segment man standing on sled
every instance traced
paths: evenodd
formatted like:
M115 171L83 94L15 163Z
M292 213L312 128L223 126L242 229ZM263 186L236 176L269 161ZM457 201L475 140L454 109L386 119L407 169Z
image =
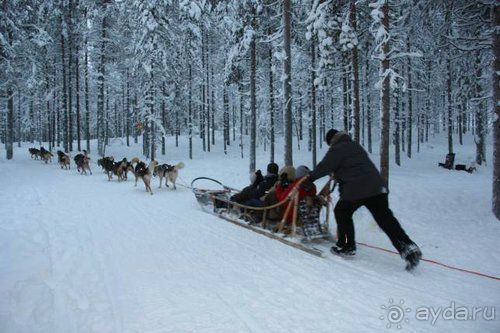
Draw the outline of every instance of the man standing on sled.
M407 235L389 208L388 199L388 191L384 181L375 166L362 146L352 140L347 133L331 129L326 134L325 141L330 147L323 159L310 174L310 179L313 181L332 173L339 184L340 199L334 209L334 213L338 228L338 240L331 250L334 254L354 255L356 250L355 233L352 217L355 211L363 205L368 209L379 226L387 235L406 263L406 269L410 270L417 266L422 255L420 249Z

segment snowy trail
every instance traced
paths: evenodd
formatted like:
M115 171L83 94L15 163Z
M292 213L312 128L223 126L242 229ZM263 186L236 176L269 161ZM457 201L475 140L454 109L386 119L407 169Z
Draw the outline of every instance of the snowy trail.
M320 259L220 220L201 211L190 191L182 186L176 191L156 188L158 184L154 179L153 197L145 193L143 183L108 181L94 163L92 176L79 176L75 170L60 170L55 164L47 165L20 156L16 161L0 163L0 215L0 332L247 332L320 332L343 331L370 332L383 330L388 321L379 319L390 298L413 309L419 306L449 307L450 302L471 306L500 306L500 283L423 263L413 275L403 271L403 262L396 256L361 247L355 261L333 257ZM438 320L435 325L411 317L404 329L411 332L445 331L498 332L500 321L478 321ZM388 241L368 223L362 230L371 237L370 241L388 247ZM478 263L479 268L498 275L498 268L487 263ZM196 172L187 170L182 177L188 179ZM415 230L419 236L422 228L426 233L428 226L424 225ZM466 249L459 249L458 254L466 253ZM430 235L426 242L433 243Z

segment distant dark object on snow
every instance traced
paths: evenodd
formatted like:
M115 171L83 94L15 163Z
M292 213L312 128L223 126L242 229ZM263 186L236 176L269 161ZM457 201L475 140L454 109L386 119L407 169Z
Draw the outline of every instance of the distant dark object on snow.
M476 171L475 163L472 163L470 167L466 167L468 166L464 164L456 164L454 168L455 155L454 153L450 153L446 155L445 162L443 163L438 163L438 166L442 167L449 170L453 170L454 169L458 171L465 171L469 173Z
M453 169L454 162L455 158L455 154L454 153L450 153L446 155L445 162L443 163L438 163L438 166L445 168L450 170Z

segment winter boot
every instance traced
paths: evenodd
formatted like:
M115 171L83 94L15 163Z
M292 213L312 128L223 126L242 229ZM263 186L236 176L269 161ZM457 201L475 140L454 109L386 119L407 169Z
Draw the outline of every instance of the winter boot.
M330 250L333 254L345 256L352 256L356 254L356 246L354 245L350 246L350 245L341 246L340 247L338 243L336 245L332 246Z
M418 264L422 256L422 254L420 249L416 244L413 243L406 245L403 249L400 254L402 259L406 261L406 265L405 269L408 271L412 271Z

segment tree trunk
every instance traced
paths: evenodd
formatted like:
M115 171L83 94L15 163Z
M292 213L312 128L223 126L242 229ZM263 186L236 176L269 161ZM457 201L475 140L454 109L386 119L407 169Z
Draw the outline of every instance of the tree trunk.
M84 66L85 72L84 74L85 78L85 128L86 134L85 132L86 140L86 149L89 154L90 152L90 141L91 137L90 124L90 115L89 92L89 72L88 65L89 67L88 60L88 41L86 37L85 39L85 68Z
M81 125L80 102L80 77L79 58L79 54L78 47L75 51L76 54L75 59L75 76L76 80L75 84L76 100L76 115L77 147L78 151L81 151Z
M5 139L6 157L9 160L13 158L13 129L14 109L13 92L9 83L6 88L7 108L7 118ZM13 37L10 25L9 23L6 28L7 32L7 42L10 47L13 42ZM3 1L3 8L4 13L8 13L9 11L8 5L10 1Z
M72 129L73 121L73 99L72 101L73 93L73 82L72 78L73 74L73 29L72 31L73 25L72 15L73 13L73 1L69 0L68 17L68 55L68 76L67 87L68 105L67 103L68 111L67 125L68 131L67 137L68 143L68 150L70 153L73 149L73 127Z
M206 151L207 149L205 130L206 118L206 83L205 76L203 76L202 87L202 96L201 94L202 100L202 117L200 129L200 136L202 139L203 151ZM202 72L206 67L206 54L205 50L206 46L205 47L206 41L206 36L204 32L202 32L202 49L201 53L202 61Z
M446 121L442 123L447 125L448 149L448 153L453 153L453 124L452 85L452 74L451 67L452 69L451 59L452 55L449 45L446 54L446 91L447 113L445 116ZM453 2L450 2L445 15L445 22L448 26L447 33L450 34L451 28L451 17L453 6Z
M52 128L53 138L52 147L56 147L56 138L57 136L57 141L59 136L58 127L57 123L59 119L59 110L58 106L57 101L58 100L56 92L57 82L57 75L56 56L54 55L53 61L53 65L52 96L52 106L53 110L52 119Z
M365 124L366 120L366 96L364 91L360 93L361 102L360 100L361 108L361 125L360 123L361 129L361 145L365 147L366 137L366 128ZM362 85L361 83L360 81L360 85Z
M147 120L144 120L143 134L142 132L143 138L143 155L147 158L151 157L150 156L150 152L149 148L150 148L149 144L150 132L150 124L148 120L146 119Z
M485 127L486 119L486 108L483 101L483 90L481 84L482 71L481 58L479 51L476 54L476 96L479 100L476 105L475 120L476 125L475 128L475 135L474 139L476 146L476 164L481 165L486 162L485 147L486 125Z
M333 86L333 79L332 82L332 86L330 92L330 106L329 110L330 116L330 124L329 128L334 128L335 126L335 118L336 104L337 106L336 100L334 96L337 92L337 91Z
M131 119L130 110L130 85L129 72L127 68L126 75L126 124L125 128L126 140L126 144L128 148L130 145L130 132L131 124L130 117Z
M359 77L358 50L357 43L353 45L352 52L352 63L351 63L353 70L353 82L352 86L353 90L353 102L354 124L354 140L359 143L360 141L360 110ZM351 0L350 11L350 23L354 33L357 33L356 4L356 0Z
M155 159L156 157L156 126L154 120L155 119L154 114L154 106L155 108L154 101L154 95L151 95L151 99L150 112L151 119L149 122L149 128L151 132L150 136L149 134L149 138L151 145L151 151L149 156L151 157L151 161Z
M205 58L206 64L206 105L207 110L206 117L206 135L207 151L209 152L211 151L210 130L210 111L211 106L210 99L210 89L211 91L210 82L210 77L209 65L210 61L209 56L209 33L207 30L206 37L207 41L206 42L206 54Z
M426 113L425 136L425 140L427 143L428 139L428 135L430 123L429 122L429 116L431 113L431 85L432 65L432 61L430 57L427 61L427 83L426 88L427 86L426 93Z
M177 148L179 144L180 127L179 120L179 111L177 107L175 110L175 144Z
M395 161L396 165L400 166L401 164L401 160L400 156L401 151L400 146L400 125L401 119L399 111L399 97L401 90L399 86L394 94L395 98L393 105L394 103L395 117L395 122L394 137L393 137L395 148Z
M448 109L447 116L447 122L448 144L448 153L453 153L453 120L452 97L452 81L451 74L452 76L451 69L451 55L448 50L446 62L447 66L447 111Z
M98 151L99 156L104 156L105 152L105 144L106 128L105 123L107 123L105 120L105 100L104 102L105 94L105 79L106 71L105 73L106 55L107 21L107 15L105 14L102 20L101 35L101 50L100 59L98 67L98 85L97 108L97 129ZM106 12L108 0L102 0L102 8Z
M9 160L13 158L13 153L14 131L14 105L13 92L9 85L7 91L7 127L6 132L7 130L6 139L6 158ZM9 35L11 34L9 30Z
M269 48L269 52L268 56L269 60L269 88L270 120L270 162L274 162L275 152L275 128L274 105L274 86L272 66L272 43L270 43Z
M113 110L114 126L113 137L115 137L115 138L120 136L119 133L119 121L118 106L118 102L115 98L113 101Z
M212 107L211 114L211 127L212 125L211 132L212 146L216 145L215 144L215 113L216 109L215 108L215 103L214 90L212 87L211 92L211 109ZM215 81L214 79L213 66L211 66L211 81L213 85Z
M49 151L53 150L52 149L53 136L52 123L53 114L52 113L53 107L51 111L50 106L50 100L47 95L47 98L45 98L46 102L47 123ZM46 64L46 91L49 92L50 90L50 79L48 74L49 72L49 67L47 63Z
M223 109L224 107L223 113L224 133L224 139L223 137L224 145L223 143L224 150L224 154L228 155L227 154L227 147L230 135L229 134L229 103L228 98L227 87L225 83L223 83Z
M65 39L63 31L61 30L60 39L61 53L62 75L62 79L63 83L62 88L62 109L64 113L63 120L63 141L64 151L69 152L69 130L68 126L69 120L69 109L67 103L67 97L68 99L67 91L66 74L65 43ZM61 17L61 29L63 28L62 25L62 15ZM65 12L63 9L61 15Z
M193 133L192 120L193 122L192 115L192 67L191 63L190 50L187 51L189 58L188 72L189 90L188 111L188 124L189 146L189 159L193 159Z
M380 172L387 186L389 185L389 148L390 126L390 79L387 74L383 80L381 102L381 131L380 154ZM387 73L390 65L388 56L389 52L389 41L385 41L382 46L382 52L385 56L381 63L382 67L382 73ZM389 33L389 8L388 1L385 1L382 10L383 15L382 22L385 30Z
M155 113L155 97L156 91L154 83L153 64L151 66L150 78L151 82L150 93L150 112L149 110L150 116L149 120L150 126L150 134L149 138L150 142L150 157L153 161L156 157L156 131L155 118L156 120Z
M368 152L372 154L372 120L371 99L370 78L369 79L370 70L369 61L369 57L367 54L366 59L366 80L365 84L366 94L366 116L367 136Z
M285 165L293 165L292 140L292 93L291 70L291 7L290 0L283 0L283 27L284 49L285 57L283 62L284 68L284 86L283 91L284 95L285 125L285 148L284 161Z
M251 115L250 142L250 153L249 151L250 163L249 168L250 172L254 172L256 168L256 102L256 38L254 34L250 43L250 111ZM255 21L256 9L253 5L252 10L252 26L255 30Z
M151 141L151 150L150 154L151 158L151 161L155 159L156 157L156 128L155 119L154 112L155 114L154 107L155 107L154 102L154 94L152 97L150 114L151 112L151 118L149 128L151 132L150 136L149 134L149 138Z
M458 124L459 145L463 145L463 119L465 116L466 102L465 98L462 98L462 104L461 102L458 118L457 120Z
M109 143L109 128L110 120L109 113L110 115L109 100L110 102L109 95L109 86L107 86L105 92L105 100L106 98L105 107L104 119L105 123L105 145L106 147Z
M498 27L500 26L500 5L497 1L493 6L493 41L494 67L492 73L493 99L492 103L495 116L494 118L493 129L494 150L493 157L493 211L496 217L500 220L500 82L499 78L500 72L500 31Z
M317 149L316 116L316 89L315 85L316 75L315 68L316 64L316 46L315 39L313 36L311 44L311 117L311 140L312 160L312 164L315 169L317 162Z
M166 154L166 110L166 104L165 100L162 100L161 113L162 122L163 130L164 130L162 133L162 141L161 154L164 155Z
M231 134L230 115L230 111L229 92L227 91L228 87L227 88L225 84L224 87L227 89L225 90L226 96L226 107L225 111L226 113L226 117L224 121L225 126L226 142L227 146L230 146L231 142L231 137L230 132Z
M35 142L34 141L35 120L34 113L34 103L33 99L34 97L32 96L30 101L29 116L29 126L27 142L28 141L31 143Z
M347 76L346 80L347 86L347 96L348 116L349 114L348 121L348 132L351 137L353 134L353 116L354 118L353 111L352 89L353 82L352 81L353 78L352 73L351 63L350 63L348 58L346 58L347 68Z
M319 127L320 131L319 136L319 148L322 149L323 143L323 139L325 136L326 131L325 124L325 102L326 104L324 93L324 89L322 92L322 101L321 103L319 113L320 111L319 117L320 115L320 122Z
M417 117L417 152L420 152L420 144L421 126L421 121L422 115L418 114Z
M345 54L342 54L341 59L342 90L343 112L343 118L344 132L349 133L349 117L350 117L349 113L348 94L348 79L346 59Z
M236 107L233 102L232 109L232 128L233 142L237 141L236 140Z
M312 142L313 138L312 131L312 98L310 98L310 105L308 115L308 152L312 152ZM302 106L302 102L300 102L299 107L301 110Z
M243 118L244 114L243 109L243 95L242 84L240 81L238 84L238 89L240 109L240 144L241 158L244 158L243 139Z
M137 126L138 118L138 105L137 92L134 92L133 112L134 136L134 143L137 144L138 144L138 139L139 131L136 126Z
M20 90L18 88L18 101L17 110L16 125L17 129L16 132L17 135L18 147L21 147L22 133L21 129L22 117L21 113L22 95Z
M426 122L427 114L422 114L421 117L421 122L420 129L421 127L420 136L420 142L421 144L425 142L424 140L425 138L425 132Z
M412 158L412 140L413 118L413 93L412 88L413 90L412 81L412 64L411 57L408 57L408 65L407 69L408 81L408 107L407 130L407 154L408 158ZM407 52L410 52L410 40L407 36Z
M303 117L302 98L299 100L298 115L299 119L298 120L298 140L299 142L303 140L303 124L304 120Z

